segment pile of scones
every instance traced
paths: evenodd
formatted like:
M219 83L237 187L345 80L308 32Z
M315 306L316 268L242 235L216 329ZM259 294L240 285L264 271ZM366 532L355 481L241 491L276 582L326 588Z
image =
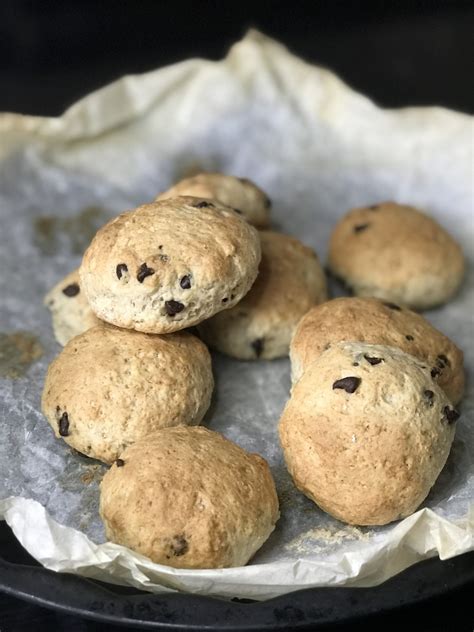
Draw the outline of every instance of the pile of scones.
M110 465L101 483L100 512L108 538L162 564L182 568L219 568L245 565L271 534L280 515L277 491L267 462L200 424L209 408L214 386L209 347L240 360L266 360L291 355L292 391L279 423L280 442L287 466L297 488L333 517L353 525L383 525L412 514L425 499L446 462L453 440L464 386L463 351L417 312L451 300L462 283L465 259L459 246L437 222L418 209L389 202L351 210L337 222L329 242L328 270L355 295L328 300L326 276L315 252L293 237L269 230L271 202L251 180L215 173L201 173L181 181L151 202L115 217L97 232L79 266L50 291L44 300L52 314L55 337L65 347L48 368L42 400L43 413L57 436L80 453Z

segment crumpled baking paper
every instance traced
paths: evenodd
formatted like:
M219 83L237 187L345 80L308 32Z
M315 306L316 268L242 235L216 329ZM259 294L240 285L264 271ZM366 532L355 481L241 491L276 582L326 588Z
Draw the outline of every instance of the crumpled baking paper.
M47 568L158 592L184 590L207 595L261 599L312 586L373 586L420 560L437 555L443 560L474 549L474 391L469 381L453 448L446 466L422 508L404 521L379 528L351 528L329 517L295 489L285 469L277 437L277 422L289 392L289 360L245 364L214 354L216 398L205 424L268 459L277 483L282 516L273 535L246 568L214 570L179 570L159 565L120 546L106 542L98 513L98 486L105 466L73 453L63 442L56 440L40 412L40 398L47 365L59 351L42 298L51 286L76 266L93 232L115 214L151 199L177 179L197 169L217 170L253 179L273 197L273 225L313 246L324 261L328 237L336 219L352 206L392 199L425 208L461 242L469 259L469 272L459 295L449 304L425 315L464 349L468 373L474 365L473 309L474 293L472 266L474 236L471 117L438 107L383 110L353 91L329 71L307 64L264 35L252 30L221 62L190 60L143 75L124 78L84 98L57 119L0 114L0 341L20 330L34 336L44 352L20 378L0 377L0 512L24 547Z

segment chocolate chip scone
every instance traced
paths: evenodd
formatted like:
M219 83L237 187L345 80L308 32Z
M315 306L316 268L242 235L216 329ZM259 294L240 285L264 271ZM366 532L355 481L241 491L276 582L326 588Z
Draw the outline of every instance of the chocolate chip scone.
M186 331L167 336L151 335L123 330L105 324L90 329L69 341L48 369L42 399L42 410L56 435L81 453L108 463L112 463L127 446L161 428L184 424L199 424L209 406L213 387L213 379L209 352L200 340Z
M455 423L459 416L442 390L435 382L419 360L393 347L355 343L338 343L320 355L307 369L295 387L281 418L279 430L286 463L297 487L323 509L335 517L350 524L367 525L382 525L407 516L415 511L433 486L447 459L455 433Z
M160 194L156 199L160 200L180 196L195 196L201 198L213 199L233 208L236 212L241 213L249 223L259 228L264 228L269 225L271 202L269 198L259 187L249 180L219 173L210 173L204 172L180 181L168 190Z
M205 342L217 350L239 359L270 359L288 355L291 336L299 320L311 307L327 299L325 275L315 252L293 237L269 231L260 232L262 251L262 256L257 279L251 289L238 305L203 322L199 326L200 335Z
M355 341L396 347L416 357L424 363L434 379L454 404L458 403L463 395L465 379L463 363L463 352L446 336L436 329L421 315L393 303L373 298L344 297L331 300L308 311L298 324L291 342L290 351L292 382L297 382L308 366L328 347L340 341Z
M248 453L218 433L202 428L179 427L160 431L128 448L105 475L101 484L100 511L108 539L131 549L150 558L155 562L179 568L218 568L244 566L271 534L279 516L277 495L270 470L265 460L258 455Z
M99 318L115 325L148 333L168 333L192 326L222 310L233 306L247 293L256 278L261 254L258 232L231 209L218 203L192 197L178 197L148 204L121 215L99 230L85 254L80 269L81 284L87 296L90 306Z
M433 219L415 208L390 202L351 210L337 224L330 239L329 258L329 267L332 273L350 287L357 296L374 296L417 309L427 309L448 301L457 291L462 281L464 272L464 258L461 248L447 232Z
M45 297L44 303L51 312L54 335L57 341L63 346L73 337L85 331L91 327L101 323L90 307L84 292L81 289L78 269L76 269L55 285L48 293Z

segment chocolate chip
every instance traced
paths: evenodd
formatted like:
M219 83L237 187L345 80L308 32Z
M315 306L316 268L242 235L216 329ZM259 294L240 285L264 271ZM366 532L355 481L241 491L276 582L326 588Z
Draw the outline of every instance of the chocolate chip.
M169 301L165 301L165 309L168 316L172 317L183 310L185 306L181 303L174 300L167 300Z
M182 289L190 289L191 287L191 277L188 275L184 275L180 280L180 285Z
M437 365L441 368L445 368L446 366L450 366L450 364L449 360L446 355L442 354L439 354L437 357Z
M354 225L354 232L357 233L361 232L365 230L369 227L369 224L368 223L364 224Z
M116 266L116 274L118 279L120 280L122 277L124 273L128 272L128 268L126 264L125 263L121 263Z
M149 276L153 275L155 272L155 270L147 267L146 263L142 263L137 272L137 280L141 283L143 283L144 279Z
M359 366L359 363L357 362L353 362L353 366ZM325 349L328 349L330 346L331 345L326 345Z
M272 200L268 197L270 196L265 195L265 199L264 204L267 209L271 208L272 204Z
M357 377L349 376L351 377L346 377L338 380L334 382L332 386L333 390L338 389L342 389L351 394L355 392L359 386L361 382L361 378Z
M424 390L423 392L423 396L427 401L430 407L432 407L434 402L434 392L430 390Z
M433 367L430 372L431 376L433 379L440 375L441 374L441 370L437 367Z
M115 465L118 467L123 467L125 465L125 461L122 459L119 458L115 460Z
M251 345L254 350L257 357L260 357L263 351L264 347L264 339L262 338L256 338L251 344Z
M165 263L169 261L169 256L165 254L160 254L159 257L160 261L161 261Z
M242 215L243 213L240 209L234 208L233 207L234 212L238 213L238 214Z
M174 536L171 546L172 551L174 556L181 556L185 554L189 550L189 546L187 540L183 535Z
M63 412L62 416L60 417L58 425L59 427L59 432L60 436L65 437L69 435L69 423L68 414L67 412Z
M232 301L235 297L235 295L233 294L231 294L230 298Z
M200 202L190 205L196 208L205 208L210 207L214 208L214 204L213 204L210 202L204 201L200 201Z
M449 425L453 424L454 423L459 419L460 415L460 414L457 410L453 409L452 410L449 406L445 406L443 410L443 413Z
M389 308L396 311L401 311L401 307L391 302L385 302L382 304Z
M366 355L364 355L364 357L368 363L372 365L376 365L382 362L383 360L383 358L373 357Z
M226 297L222 299L222 303L224 303L228 302L228 298Z
M80 286L76 283L74 283L67 286L62 290L63 294L64 294L69 297L73 297L80 293Z
M415 338L411 335L405 335L406 340L409 341L413 341L414 339Z

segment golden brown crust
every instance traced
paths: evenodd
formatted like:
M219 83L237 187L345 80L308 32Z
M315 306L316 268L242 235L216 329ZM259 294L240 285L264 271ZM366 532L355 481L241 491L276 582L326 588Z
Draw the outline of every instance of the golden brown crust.
M435 482L446 461L454 436L457 415L441 388L433 382L429 373L417 359L393 347L355 343L338 343L319 356L308 368L294 388L292 396L283 413L279 426L280 438L288 468L298 488L331 515L350 524L381 525L411 515L424 499Z
M427 309L445 302L453 296L460 286L464 272L464 258L461 248L447 232L433 219L415 208L390 202L351 210L338 222L331 235L329 251L329 267L333 273L351 287L357 296L374 296L406 305L416 309Z
M465 381L463 363L463 352L446 336L436 329L422 316L408 309L374 298L343 297L332 300L311 309L300 321L295 331L290 348L290 354L292 365L292 381L296 382L315 358L321 354L328 346L341 341L356 341L397 347L423 361L432 373L435 380L454 404L458 403L463 395Z
M93 311L102 319L115 325L149 333L168 333L192 326L222 310L236 304L249 290L257 275L260 258L260 242L257 231L231 209L215 202L192 197L179 197L145 205L118 217L99 230L85 254L80 269L81 282Z
M201 198L215 199L223 204L239 211L249 223L259 228L264 228L269 226L271 201L265 193L253 182L245 178L240 178L224 174L203 172L181 180L168 190L160 195L155 199L160 200L178 196L193 196Z
M179 568L219 568L244 565L270 535L279 516L277 495L270 470L265 460L258 455L248 453L219 434L201 427L177 427L160 431L127 449L104 477L101 486L100 511L109 539L132 549L159 563Z
M42 396L42 410L56 435L78 451L110 464L129 445L160 428L183 424L199 424L210 404L213 382L210 356L204 344L194 336L185 332L164 336L154 336L115 328L104 324L90 329L69 341L49 367Z
M325 276L315 252L293 237L270 231L261 231L262 258L257 279L248 293L234 308L225 311L202 323L199 327L200 334L205 342L220 351L240 359L270 359L288 355L290 340L295 327L300 319L311 307L327 298Z

